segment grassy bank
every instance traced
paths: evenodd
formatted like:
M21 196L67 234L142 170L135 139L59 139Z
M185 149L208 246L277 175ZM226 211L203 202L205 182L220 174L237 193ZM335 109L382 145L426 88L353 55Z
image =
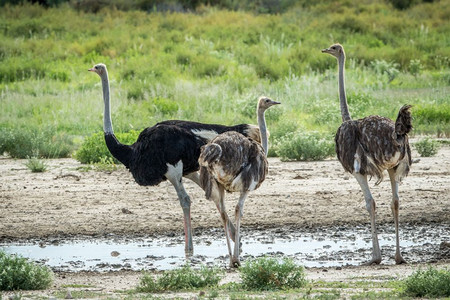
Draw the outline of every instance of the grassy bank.
M0 137L23 132L50 132L50 140L61 140L62 147L76 149L84 137L102 130L102 98L99 78L86 70L99 61L107 64L111 79L113 124L117 132L139 130L165 119L180 119L228 124L256 122L254 110L257 96L265 94L284 103L281 109L268 112L268 123L273 143L289 132L318 132L332 136L341 121L337 93L336 61L319 50L339 41L346 47L347 59L346 79L350 110L354 119L375 113L395 119L398 110L405 102L413 105L415 134L450 136L450 22L450 6L447 1L421 3L404 10L397 10L385 2L375 1L353 4L343 1L324 2L307 6L294 6L282 13L273 15L219 10L202 6L194 13L166 13L134 11L120 11L113 8L105 8L96 14L78 11L65 4L59 7L46 9L36 5L4 6L0 13Z

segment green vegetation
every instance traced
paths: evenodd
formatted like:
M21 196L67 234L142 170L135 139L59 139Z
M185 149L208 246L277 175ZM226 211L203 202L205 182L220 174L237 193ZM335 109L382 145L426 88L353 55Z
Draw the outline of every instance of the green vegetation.
M180 119L221 124L256 123L254 111L257 97L264 94L282 102L284 108L267 114L272 144L276 145L287 134L302 129L302 133L316 132L331 137L341 122L337 92L337 61L319 51L334 42L344 43L347 55L346 76L350 111L355 119L374 113L395 119L400 106L407 103L413 105L414 133L450 137L450 44L448 35L450 8L445 1L422 2L410 0L401 10L393 9L396 4L380 0L351 3L345 0L307 1L258 1L219 1L216 7L205 6L203 1L169 2L188 12L158 12L163 8L150 1L80 1L73 2L46 1L48 8L26 3L15 6L5 4L0 11L0 151L15 157L31 157L37 149L41 157L66 157L74 150L83 162L94 162L108 154L82 157L78 148L84 139L101 131L103 107L100 79L86 70L99 62L107 64L110 76L113 125L117 133L137 131L166 119ZM270 154L277 155L275 147Z
M276 147L276 152L282 161L297 160L322 160L334 154L334 141L332 137L328 137L311 131L309 132L298 131L296 132L292 132L287 134L280 139Z
M150 293L168 291L175 291L217 286L222 276L222 272L219 268L202 266L200 269L193 269L187 264L181 268L166 271L156 279L151 275L147 274L143 276L137 289L138 292L143 292Z
M427 270L419 270L414 273L404 280L404 290L405 294L415 297L450 297L450 270L446 269L441 269L439 270L430 266Z
M246 261L243 266L239 270L241 275L243 288L249 290L275 290L299 288L305 286L306 282L304 271L304 268L295 264L292 260L287 258L281 259L265 257L255 259Z
M118 163L118 161L113 158L107 147L105 143L104 136L103 132L98 132L84 139L84 140L78 151L75 154L75 158L82 163L87 164L100 163L106 163L111 162ZM117 133L116 136L122 143L126 144L130 144L134 143L139 135L139 131L132 130L125 133Z
M37 265L30 262L26 259L17 255L11 255L0 250L0 290L4 291L21 290L37 290L49 288L53 280L53 274L51 270L46 267Z
M25 166L33 172L42 172L46 171L48 166L47 165L45 162L46 161L41 160L36 157L30 157L32 158L28 158L27 163L26 161Z
M424 138L414 144L415 149L419 152L420 156L425 157L429 157L433 156L437 154L440 146L440 144L438 141L430 139L431 138Z

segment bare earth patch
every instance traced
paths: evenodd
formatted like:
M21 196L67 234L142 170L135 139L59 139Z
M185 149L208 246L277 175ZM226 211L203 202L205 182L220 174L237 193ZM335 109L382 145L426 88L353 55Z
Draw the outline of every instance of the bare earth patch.
M61 239L83 235L101 236L112 233L123 236L136 235L140 236L172 233L183 236L182 211L173 188L167 181L156 187L143 187L136 184L125 167L111 173L82 170L83 165L72 159L48 160L49 170L44 173L32 173L24 166L25 160L15 160L0 156L0 242L4 241L43 238ZM356 180L349 174L344 172L339 162L334 159L317 162L282 162L276 158L269 158L269 176L260 188L249 195L244 208L243 227L272 228L295 227L300 229L308 227L363 224L369 229L369 218L363 197ZM450 223L450 146L443 146L435 157L423 158L413 164L411 172L400 186L400 228L403 223L413 224ZM57 273L54 289L60 289L69 284L86 285L85 289L100 290L103 294L135 287L142 273L121 271L109 273L84 272L80 273ZM379 266L318 269L307 269L308 279L335 280L351 280L356 277L396 276L403 277L409 274L419 266L413 264L404 266L383 265ZM212 202L205 200L202 190L189 180L185 180L185 186L192 200L192 226L198 230L205 228L221 228L218 212ZM390 206L391 196L389 179L386 179L377 187L372 179L371 189L377 204L377 224L393 224ZM237 195L226 194L226 204L231 216L237 200ZM236 271L229 271L227 277L230 282L240 280ZM444 259L433 264L450 266L449 259ZM442 241L450 241L450 234L442 237ZM413 160L420 157L413 151Z

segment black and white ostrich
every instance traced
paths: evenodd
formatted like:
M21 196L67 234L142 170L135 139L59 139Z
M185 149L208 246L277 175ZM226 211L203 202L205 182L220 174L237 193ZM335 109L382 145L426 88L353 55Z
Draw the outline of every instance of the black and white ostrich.
M239 258L240 248L240 224L243 213L244 202L249 192L258 188L264 180L268 171L268 163L266 158L268 149L268 141L264 110L279 103L266 97L260 97L258 101L257 110L258 121L261 137L260 139L262 144L237 132L226 132L219 135L207 144L201 147L201 153L199 158L200 168L200 180L206 194L206 199L212 199L220 210L222 222L224 226L227 244L230 257L230 267L238 267L240 264ZM235 223L234 251L232 255L229 232L229 223L226 219L226 213L224 199L224 190L231 192L240 192L240 197L235 209Z
M193 249L190 209L191 201L183 185L182 176L190 179L200 185L198 169L199 170L198 158L200 154L200 147L219 134L229 131L236 131L246 136L259 140L259 128L254 125L242 124L234 126L227 126L176 120L164 121L143 130L134 144L130 145L121 144L115 137L112 125L110 103L110 89L107 69L104 64L98 64L88 70L96 73L100 76L102 83L104 106L104 132L106 144L111 154L128 168L139 185L148 186L154 186L167 179L175 188L184 214L185 248L186 255L192 255ZM235 229L226 214L225 220L230 224L229 229L233 234Z
M405 105L400 109L395 123L387 118L375 115L352 121L348 108L345 91L344 78L345 53L342 45L334 44L321 52L330 54L337 58L339 70L339 90L340 106L343 122L337 131L335 138L335 148L338 158L345 170L353 174L361 187L366 203L366 207L370 215L372 240L373 245L372 258L367 264L378 264L382 261L376 228L376 206L368 185L367 176L374 176L378 179L376 185L383 180L383 171L387 170L391 182L392 194L391 208L394 218L396 237L396 247L395 260L396 264L406 263L400 252L398 224L399 205L398 184L409 172L411 164L411 153L407 134L412 130L410 105Z

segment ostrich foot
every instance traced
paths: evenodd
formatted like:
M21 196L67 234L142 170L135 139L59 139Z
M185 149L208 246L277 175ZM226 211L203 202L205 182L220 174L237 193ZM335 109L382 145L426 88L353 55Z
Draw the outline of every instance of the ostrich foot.
M241 264L238 257L233 257L233 255L230 259L230 268L238 268L242 265Z
M362 264L364 266L368 266L376 264L380 264L381 262L381 257L377 258L373 258L370 260Z
M395 260L396 264L407 264L407 262L405 261L401 255L402 254L396 254L395 256Z

